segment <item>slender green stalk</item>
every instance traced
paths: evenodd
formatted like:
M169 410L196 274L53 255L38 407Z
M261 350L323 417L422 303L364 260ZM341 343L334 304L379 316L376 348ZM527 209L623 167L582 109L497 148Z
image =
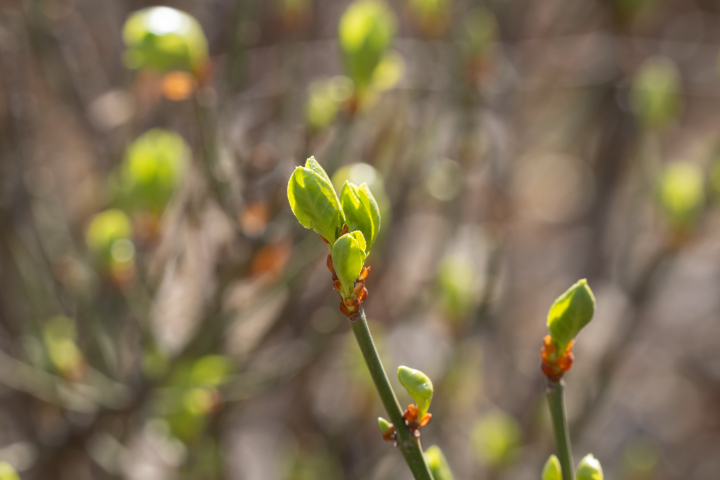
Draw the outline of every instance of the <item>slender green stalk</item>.
M386 374L370 333L364 311L361 307L357 314L352 318L351 325L359 346L386 411L395 428L397 437L397 445L405 459L416 480L434 480L423 454L419 438L414 437L405 425L402 410Z
M557 451L557 455L562 468L562 476L563 480L574 480L574 468L571 449L569 432L564 403L564 380L558 381L548 381L548 386L546 391L546 395L551 416L556 441Z

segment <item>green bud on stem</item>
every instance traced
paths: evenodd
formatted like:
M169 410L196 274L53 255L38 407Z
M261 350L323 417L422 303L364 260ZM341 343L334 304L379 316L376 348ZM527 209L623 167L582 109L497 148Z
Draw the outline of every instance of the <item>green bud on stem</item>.
M555 300L548 313L547 324L553 341L560 355L564 352L567 346L590 321L594 315L595 307L595 298L586 280L581 279Z
M400 366L398 370L398 378L403 387L407 390L411 397L416 401L419 412L419 418L422 418L428 411L433 395L433 385L429 377L422 372L405 366Z
M562 480L562 471L561 466L559 460L556 455L552 454L548 459L544 466L542 473L542 480Z
M592 454L588 454L583 458L578 466L576 473L576 480L603 480L603 472L600 463Z
M433 445L428 448L425 452L425 457L434 479L435 480L456 480L441 449L437 446Z

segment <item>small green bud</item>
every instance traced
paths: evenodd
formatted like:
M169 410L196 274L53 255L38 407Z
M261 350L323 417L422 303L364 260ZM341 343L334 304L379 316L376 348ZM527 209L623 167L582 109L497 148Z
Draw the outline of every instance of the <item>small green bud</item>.
M512 416L500 410L489 413L480 418L473 426L470 437L473 450L487 465L495 467L506 465L514 459L518 452L522 437L522 431L517 420Z
M548 459L544 466L542 473L542 480L562 480L562 471L560 463L558 458L553 454Z
M433 395L433 385L429 377L422 372L405 366L400 366L398 370L398 378L400 382L417 404L419 412L419 418L422 418L428 411Z
M671 224L677 227L687 226L693 223L701 212L705 200L703 175L700 167L695 164L687 162L678 162L668 165L660 177L658 184L658 190L660 202L666 217Z
M366 253L368 255L380 228L380 215L378 206L373 196L368 187L365 183L359 187L348 181L347 181L341 191L340 200L342 207L350 231L361 231L366 242Z
M576 473L576 480L603 480L603 472L599 461L594 458L592 454L588 454L583 458L578 466Z
M123 211L116 209L109 209L96 215L91 221L86 232L86 242L89 248L97 255L104 266L109 268L114 264L123 264L133 259L134 254L134 248L131 241L132 233L132 225L130 219Z
M310 156L304 167L297 167L290 178L287 191L289 202L292 210L300 223L306 228L312 229L319 234L332 245L336 240L345 223L345 218L335 191L326 173L314 158Z
M0 480L20 480L20 478L16 471L11 464L5 461L0 461Z
M191 15L169 7L159 6L144 9L134 12L125 23L123 30L123 38L127 48L124 57L127 66L132 69L145 68L165 72L176 70L195 72L199 71L208 58L208 44L200 25Z
M633 80L631 94L631 102L633 109L647 128L661 128L670 123L677 115L680 109L681 87L680 76L674 63L669 59L662 57L653 57L644 63Z
M586 280L581 279L555 300L549 311L547 319L547 325L554 343L558 349L558 353L563 353L569 342L574 339L577 335L592 319L595 309L595 298Z
M379 429L384 436L388 436L393 434L394 430L392 424L388 421L382 417L378 417L378 425Z
M456 480L443 453L438 446L433 445L428 448L425 453L425 457L432 474L434 480Z
M332 248L332 259L334 268L337 276L341 284L341 295L346 299L351 298L353 294L353 290L355 282L362 270L366 256L365 252L366 248L366 244L362 232L356 231L341 236L335 243Z
M389 46L395 33L396 25L394 15L384 2L377 0L357 0L351 4L342 16L339 27L339 37L345 66L347 74L354 82L356 90L363 91L370 86L376 69Z
M136 139L127 149L121 171L121 179L120 192L124 200L135 209L143 209L159 214L165 207L181 180L185 170L190 150L181 136L174 132L157 128L150 130Z

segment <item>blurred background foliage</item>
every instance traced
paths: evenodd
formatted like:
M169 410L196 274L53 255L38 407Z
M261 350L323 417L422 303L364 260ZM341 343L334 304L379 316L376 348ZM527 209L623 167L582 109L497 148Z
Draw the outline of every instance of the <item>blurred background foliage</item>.
M568 375L567 399L575 452L594 452L608 477L621 480L720 479L720 209L720 8L714 0L254 0L172 1L158 7L143 0L3 0L0 11L0 479L53 479L249 479L408 479L402 457L379 436L375 419L384 413L333 290L321 242L293 219L286 197L287 178L311 154L325 167L338 190L346 180L368 184L382 210L382 230L371 255L366 310L388 372L407 364L428 374L434 383L433 421L421 431L437 470L446 457L456 479L534 480L554 448L538 358L549 304L574 281L586 276L597 296L597 317L575 344L576 366ZM412 400L397 388L404 406Z

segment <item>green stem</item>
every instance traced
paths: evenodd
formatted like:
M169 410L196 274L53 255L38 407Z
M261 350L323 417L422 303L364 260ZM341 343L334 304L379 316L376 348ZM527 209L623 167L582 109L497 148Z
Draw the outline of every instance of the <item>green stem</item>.
M425 460L419 438L413 436L405 425L402 410L383 367L368 327L364 311L361 307L350 323L374 383L389 417L395 428L397 436L397 445L416 480L434 480Z
M574 480L574 468L571 449L569 432L564 403L564 380L559 381L548 381L548 385L546 393L549 409L551 414L557 449L557 453L562 469L562 480Z

